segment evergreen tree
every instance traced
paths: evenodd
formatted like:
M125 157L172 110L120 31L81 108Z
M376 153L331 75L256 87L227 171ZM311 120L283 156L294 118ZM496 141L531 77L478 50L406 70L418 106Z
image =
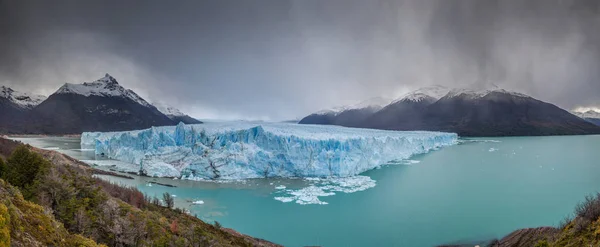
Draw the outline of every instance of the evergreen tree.
M6 165L2 158L0 158L0 178L4 178L5 172L6 174Z
M29 195L32 188L35 183L40 181L40 178L47 172L50 167L50 163L38 154L31 152L27 146L21 145L10 156L7 163L4 177L7 182L22 189L23 194L26 199L30 197Z

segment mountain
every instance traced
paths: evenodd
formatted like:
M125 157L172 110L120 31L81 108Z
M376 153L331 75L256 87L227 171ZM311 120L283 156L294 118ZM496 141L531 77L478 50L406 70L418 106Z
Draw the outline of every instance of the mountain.
M48 97L42 95L38 95L20 92L4 86L0 86L0 99L4 99L9 101L14 104L17 108L26 109L30 109L38 105Z
M362 123L375 112L381 109L392 100L380 97L376 97L361 102L357 104L338 107L332 109L319 111L304 118L299 121L300 124L313 124L336 125L351 127L359 127L361 123Z
M596 134L600 132L600 128L589 123L554 105L544 102L523 94L499 89L477 91L469 90L453 90L436 102L426 107L422 114L423 122L423 129L455 132L465 136L518 136Z
M163 103L159 103L155 102L153 104L160 112L164 114L172 120L177 123L182 122L186 124L198 124L202 123L202 122L183 113L179 110L176 108L167 105Z
M23 132L28 133L59 134L78 134L85 131L116 131L142 129L154 126L175 125L176 123L131 90L123 88L114 77L108 74L104 77L92 82L86 82L82 84L74 84L66 83L44 101L32 109L27 115Z
M0 119L0 132L11 132L7 130L11 130L20 125L20 120L26 115L28 111L42 102L46 97L44 96L25 93L20 92L4 86L0 86L0 112L2 116Z
M425 109L428 106L432 104L448 93L451 90L442 86L433 86L431 87L425 87L409 93L389 104L374 114L360 125L364 127L382 129L409 130L417 130L422 128L423 121L421 114Z
M441 86L435 86L417 90L408 94L377 111L352 123L336 121L335 117L324 123L314 122L314 118L306 117L299 123L326 124L332 124L350 127L358 127L395 130L422 130L455 132L462 136L518 136L549 135L600 134L600 128L556 106L517 92L512 92L497 88L482 90L456 89L450 90Z
M600 112L599 112L592 110L588 110L590 111L582 112L573 112L573 114L583 119L596 125L600 126Z

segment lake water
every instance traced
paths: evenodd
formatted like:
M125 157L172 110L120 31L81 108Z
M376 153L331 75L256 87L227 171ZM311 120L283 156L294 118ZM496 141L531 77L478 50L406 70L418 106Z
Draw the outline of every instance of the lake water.
M363 191L338 194L318 198L327 205L302 205L292 202L286 203L273 199L284 192L274 188L282 185L289 189L304 188L316 182L290 179L261 179L229 183L199 182L137 177L133 180L108 177L102 178L136 187L146 193L157 196L167 191L176 195L176 206L186 208L199 217L209 222L215 220L240 232L288 246L425 246L499 238L519 228L555 225L573 210L575 205L587 195L600 190L600 136L566 136L562 137L525 137L462 139L461 144L412 158L412 164L388 166L361 174L375 180L376 186ZM39 147L56 148L78 159L91 159L93 152L79 150L78 138L37 138L20 140ZM151 180L176 185L176 188L148 184ZM205 204L193 205L189 202L202 200Z

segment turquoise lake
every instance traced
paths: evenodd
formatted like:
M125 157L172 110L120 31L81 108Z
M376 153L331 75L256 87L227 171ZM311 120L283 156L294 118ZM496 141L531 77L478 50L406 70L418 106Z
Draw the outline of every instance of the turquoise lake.
M159 196L166 192L176 195L176 206L189 209L191 213L206 221L218 221L224 226L252 236L288 246L431 246L443 244L460 243L499 238L519 228L557 225L560 220L572 212L576 204L589 194L600 191L600 136L565 136L561 137L517 137L461 139L461 144L411 158L414 164L385 166L362 174L376 181L376 186L366 190L352 193L337 193L331 196L319 197L328 205L302 205L292 202L284 203L274 199L280 192L274 187L283 185L290 189L304 188L312 182L295 179L259 179L228 183L200 182L138 177L132 180L101 176L106 179L138 188L147 194ZM79 150L79 140L75 138L28 138L20 140L38 147L57 149L79 159L91 159L93 152ZM176 185L176 188L154 185L149 186L149 180ZM204 204L192 205L191 201L203 200Z

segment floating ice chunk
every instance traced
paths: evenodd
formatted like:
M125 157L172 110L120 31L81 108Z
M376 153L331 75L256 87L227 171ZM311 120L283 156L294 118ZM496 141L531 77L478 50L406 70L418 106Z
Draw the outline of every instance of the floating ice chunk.
M193 125L180 124L176 126L156 127L144 130L123 132L97 133L82 133L81 144L82 148L94 148L96 154L136 165L138 171L142 170L151 176L170 177L180 177L188 179L235 179L277 177L347 177L356 175L392 161L399 161L446 146L456 144L458 135L451 133L416 131L408 132L349 128L332 126L303 125L279 123L228 122Z
M420 163L422 161L416 160L404 160L399 163L400 164L407 165L411 165Z
M492 152L498 151L498 149L496 148L491 148L487 151Z
M285 203L294 201L294 198L292 197L274 197L274 199Z
M353 176L355 177L337 178L323 178L325 179L318 178L314 178L307 180L315 183L307 187L296 190L285 190L286 195L273 198L283 202L290 202L294 201L299 204L303 205L312 204L317 204L324 205L329 203L321 201L319 197L335 196L335 192L350 193L367 190L368 189L376 186L376 182L369 177L365 176Z
M286 186L282 185L278 185L280 186L276 186L275 189L280 190L286 189Z
M204 204L204 201L200 200L198 200L191 203L195 205L200 205Z

